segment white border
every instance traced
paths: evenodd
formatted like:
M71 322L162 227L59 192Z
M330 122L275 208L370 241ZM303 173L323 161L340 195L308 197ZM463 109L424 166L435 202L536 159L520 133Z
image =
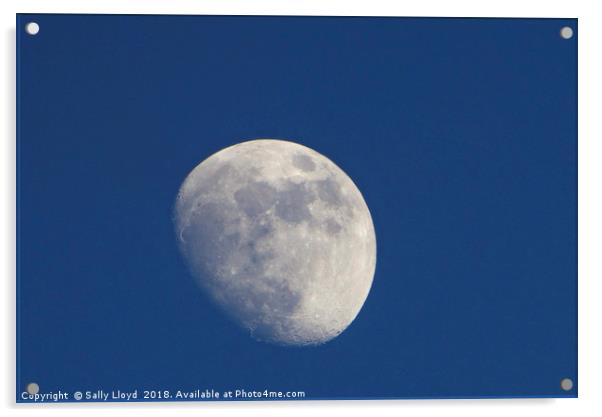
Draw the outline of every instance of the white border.
M0 2L3 33L1 70L4 96L0 104L0 124L3 130L0 152L1 158L1 220L0 263L4 268L2 283L1 359L0 404L11 414L78 415L84 412L89 416L104 415L109 411L118 414L128 415L135 412L156 415L190 414L213 415L235 415L243 412L249 416L326 414L339 414L349 416L377 413L381 415L444 415L505 416L512 413L557 416L589 415L601 412L602 384L601 355L602 351L600 290L602 286L602 247L600 243L602 200L600 195L602 174L601 84L602 70L601 50L602 20L595 1L544 1L510 0L493 2L481 1L443 1L327 0L232 0L214 1L192 0L100 0L8 1ZM529 17L579 17L579 204L579 400L469 400L371 401L267 403L209 403L80 405L74 404L39 407L14 405L14 329L15 229L15 71L14 66L15 16L17 12L44 13L197 14L403 16Z

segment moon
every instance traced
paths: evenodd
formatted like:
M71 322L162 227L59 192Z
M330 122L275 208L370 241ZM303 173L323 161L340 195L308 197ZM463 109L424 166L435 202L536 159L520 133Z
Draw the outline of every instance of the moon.
M357 316L367 297L373 281L376 262L376 237L370 212L360 191L349 177L334 163L320 153L299 144L284 140L263 139L244 142L224 149L210 156L193 169L181 185L174 207L174 221L179 247L193 275L201 287L220 308L255 339L280 345L318 345L333 339L345 330Z

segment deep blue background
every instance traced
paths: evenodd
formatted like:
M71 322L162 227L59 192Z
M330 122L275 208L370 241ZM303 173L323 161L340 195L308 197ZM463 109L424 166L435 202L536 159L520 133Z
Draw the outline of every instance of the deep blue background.
M29 381L38 382L43 392L61 390L130 389L305 390L309 398L396 397L576 396L559 389L562 377L577 378L577 236L576 39L562 40L558 30L567 23L576 30L576 19L479 19L18 15L18 394ZM172 223L172 207L180 183L196 164L221 148L253 138L281 138L305 144L332 159L356 182L371 209L378 241L377 269L372 290L359 316L343 334L323 346L306 348L283 348L254 341L212 307L197 288L177 250ZM33 19L41 25L37 37L24 34L23 25Z

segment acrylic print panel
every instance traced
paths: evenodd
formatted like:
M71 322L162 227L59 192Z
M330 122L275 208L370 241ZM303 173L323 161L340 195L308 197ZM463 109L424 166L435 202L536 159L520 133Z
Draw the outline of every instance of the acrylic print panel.
M576 19L500 19L72 15L18 14L18 185L17 402L154 401L534 397L577 397L577 195L576 68L578 28Z

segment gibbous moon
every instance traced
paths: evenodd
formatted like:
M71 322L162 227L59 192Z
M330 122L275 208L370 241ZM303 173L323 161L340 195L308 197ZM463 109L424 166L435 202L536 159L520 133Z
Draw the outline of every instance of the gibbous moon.
M180 249L198 283L220 308L257 339L283 345L317 345L333 339L347 328L362 308L372 284L376 261L376 238L369 210L358 188L340 168L321 154L296 143L278 140L253 140L223 149L209 157L192 170L181 186L175 205L175 226Z

